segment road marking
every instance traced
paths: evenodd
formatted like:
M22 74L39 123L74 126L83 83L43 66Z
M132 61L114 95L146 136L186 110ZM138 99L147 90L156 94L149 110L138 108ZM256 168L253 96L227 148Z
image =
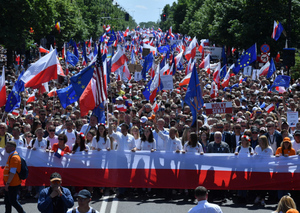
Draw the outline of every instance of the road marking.
M104 213L106 210L107 205L108 201L108 199L111 197L107 196L103 196L102 204L100 210L101 213Z
M110 213L116 213L117 211L118 203L118 199L114 196L112 203L111 209Z

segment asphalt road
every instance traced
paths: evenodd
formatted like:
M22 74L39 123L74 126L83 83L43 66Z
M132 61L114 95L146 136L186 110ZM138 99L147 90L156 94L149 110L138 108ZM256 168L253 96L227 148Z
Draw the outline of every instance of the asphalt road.
M188 212L188 210L196 205L196 203L191 201L184 201L182 196L174 196L174 199L167 202L163 196L155 196L151 198L140 197L132 195L128 198L122 199L117 199L115 195L109 195L107 193L99 199L99 196L95 195L90 204L92 207L102 213L143 213L147 213L166 212L164 213ZM226 213L235 213L255 211L257 213L270 213L276 209L276 203L267 203L267 205L263 207L261 206L255 206L252 204L235 204L232 200L228 199L226 203L221 203L217 201L213 202L220 205L223 212ZM33 213L38 212L37 207L37 199L32 198L20 200L24 210L28 213ZM5 213L4 200L2 197L0 200L0 213ZM13 209L12 213L16 213L16 209ZM77 206L77 201L75 201L75 206Z

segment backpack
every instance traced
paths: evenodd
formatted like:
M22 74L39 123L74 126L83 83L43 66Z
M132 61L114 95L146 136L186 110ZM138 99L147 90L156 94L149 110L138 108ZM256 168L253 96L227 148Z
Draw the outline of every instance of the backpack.
M11 160L12 156L17 155L19 155L19 156L21 160L21 168L20 173L17 172L19 176L20 179L22 180L26 180L28 176L29 171L28 170L27 164L24 158L22 158L18 153L14 153L10 158Z

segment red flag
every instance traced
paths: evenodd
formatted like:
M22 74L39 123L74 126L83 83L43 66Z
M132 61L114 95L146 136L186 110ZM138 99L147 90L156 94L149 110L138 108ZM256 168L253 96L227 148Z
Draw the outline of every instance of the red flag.
M2 75L0 81L0 107L4 106L6 103L6 93L5 78L5 69L3 65Z

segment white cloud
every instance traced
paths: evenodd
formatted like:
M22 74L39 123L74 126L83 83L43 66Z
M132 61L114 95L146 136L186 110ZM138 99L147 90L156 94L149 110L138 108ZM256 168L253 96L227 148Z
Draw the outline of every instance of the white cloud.
M147 10L148 8L145 6L141 5L137 5L134 7Z

